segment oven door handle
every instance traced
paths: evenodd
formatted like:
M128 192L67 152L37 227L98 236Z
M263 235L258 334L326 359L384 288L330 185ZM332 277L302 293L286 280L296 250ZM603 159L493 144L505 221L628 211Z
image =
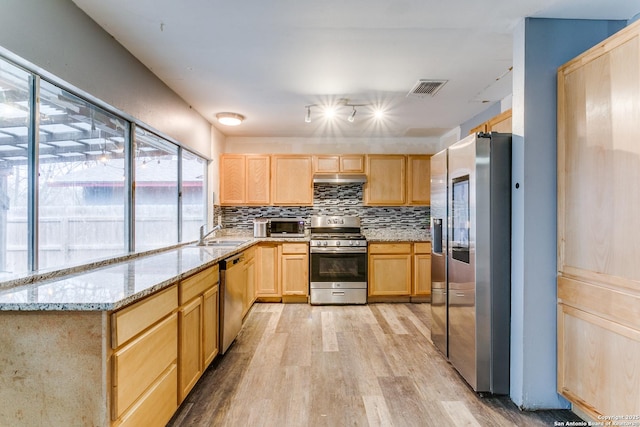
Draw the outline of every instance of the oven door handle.
M310 249L310 253L314 253L337 254L354 253L358 253L367 254L367 247L352 247L330 248L326 248L312 247Z

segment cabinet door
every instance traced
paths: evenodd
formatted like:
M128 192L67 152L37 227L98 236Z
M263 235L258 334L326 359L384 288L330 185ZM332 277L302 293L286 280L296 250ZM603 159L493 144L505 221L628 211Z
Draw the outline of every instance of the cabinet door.
M369 296L409 296L411 291L411 254L390 254L388 255L369 255Z
M238 155L226 154L221 156L220 163L220 203L224 205L231 205L244 204L246 199L246 180L245 155Z
M336 155L314 155L313 158L313 171L319 173L336 173L340 171L340 156Z
M246 204L261 205L268 205L270 202L270 156L266 155L248 155L246 158Z
M202 348L202 298L198 297L186 305L180 308L179 313L179 386L179 397L181 403L202 374L202 368L203 364L202 357L203 353Z
M512 111L513 110L509 109L489 120L487 124L487 131L489 132L512 133Z
M430 205L430 156L426 155L411 155L407 157L408 167L408 198L407 203L410 205Z
M404 205L406 200L406 160L404 155L367 155L367 167L368 181L365 185L365 196L366 204L371 205L391 205L393 206Z
M429 296L431 293L431 256L426 254L418 254L414 256L414 271L413 290L412 294L418 296Z
M272 204L277 205L289 205L300 206L313 204L312 169L312 163L311 156L281 155L274 155L272 158Z
M256 258L257 277L256 284L256 289L257 297L281 297L280 287L278 285L278 244L261 244L257 247Z
M178 343L178 319L175 313L150 328L113 354L113 375L112 379L113 395L112 415L113 419L118 419L131 406L135 403L146 390L161 379L163 374L171 365L176 363Z
M357 173L364 173L365 169L364 160L364 155L341 155L340 158L340 172Z
M242 312L244 317L251 307L251 306L255 300L255 259L253 258L248 260L245 264L246 288L243 300L243 310Z
M219 349L218 323L219 313L219 288L217 284L214 287L203 294L203 338L202 336L203 359L204 363L203 370L210 364L218 353Z
M282 280L282 295L293 295L304 296L308 295L308 256L305 254L284 254L281 256Z

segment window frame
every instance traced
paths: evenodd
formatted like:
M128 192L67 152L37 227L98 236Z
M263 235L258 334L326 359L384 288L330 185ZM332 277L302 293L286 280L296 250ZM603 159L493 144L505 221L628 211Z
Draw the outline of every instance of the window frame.
M39 199L39 136L40 84L43 80L64 90L84 101L113 115L126 123L124 147L125 181L125 213L124 224L125 252L118 256L111 256L84 261L75 264L55 266L47 270L61 270L111 259L116 259L131 253L141 254L145 251L136 252L135 235L135 152L135 129L140 128L161 138L176 148L177 156L177 190L176 211L177 241L170 245L154 249L152 251L167 249L186 243L183 239L183 164L184 152L203 160L203 198L204 210L203 223L206 223L210 209L207 196L208 190L210 158L201 154L151 126L87 93L0 47L0 60L18 68L29 74L29 106L27 162L28 184L27 207L27 232L28 236L27 249L27 271L16 272L12 275L22 276L39 271L39 222L40 218Z

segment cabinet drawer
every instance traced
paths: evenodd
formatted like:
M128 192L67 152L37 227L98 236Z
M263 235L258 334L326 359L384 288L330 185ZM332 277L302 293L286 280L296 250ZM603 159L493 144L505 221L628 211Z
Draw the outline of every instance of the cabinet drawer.
M307 252L307 244L305 243L283 243L282 246L282 253L285 254L306 254Z
M193 298L203 293L219 282L219 267L217 263L216 265L200 272L181 281L180 286L180 304L183 304L189 301Z
M116 348L129 340L173 311L178 308L178 294L177 285L174 285L169 288L142 300L128 307L113 313L111 317L112 327L112 348Z
M154 426L165 426L171 418L177 409L177 364L172 364L168 370L163 373L161 377L120 420L115 426L123 427Z
M411 243L370 243L369 246L369 253L372 254L411 254Z
M113 401L114 419L119 417L155 382L169 366L177 362L177 337L178 317L176 312L121 349L113 354Z
M417 254L430 254L431 252L431 243L429 242L422 242L418 243L414 243L414 253Z

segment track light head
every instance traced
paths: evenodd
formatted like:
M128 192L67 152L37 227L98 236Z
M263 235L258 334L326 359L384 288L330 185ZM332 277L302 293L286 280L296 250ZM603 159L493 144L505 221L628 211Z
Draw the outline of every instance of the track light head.
M306 106L306 112L305 121L306 123L310 123L311 121L311 106L309 105L310 106Z
M354 119L357 111L356 110L355 106L353 106L353 109L349 116L347 120L350 122L354 122Z

